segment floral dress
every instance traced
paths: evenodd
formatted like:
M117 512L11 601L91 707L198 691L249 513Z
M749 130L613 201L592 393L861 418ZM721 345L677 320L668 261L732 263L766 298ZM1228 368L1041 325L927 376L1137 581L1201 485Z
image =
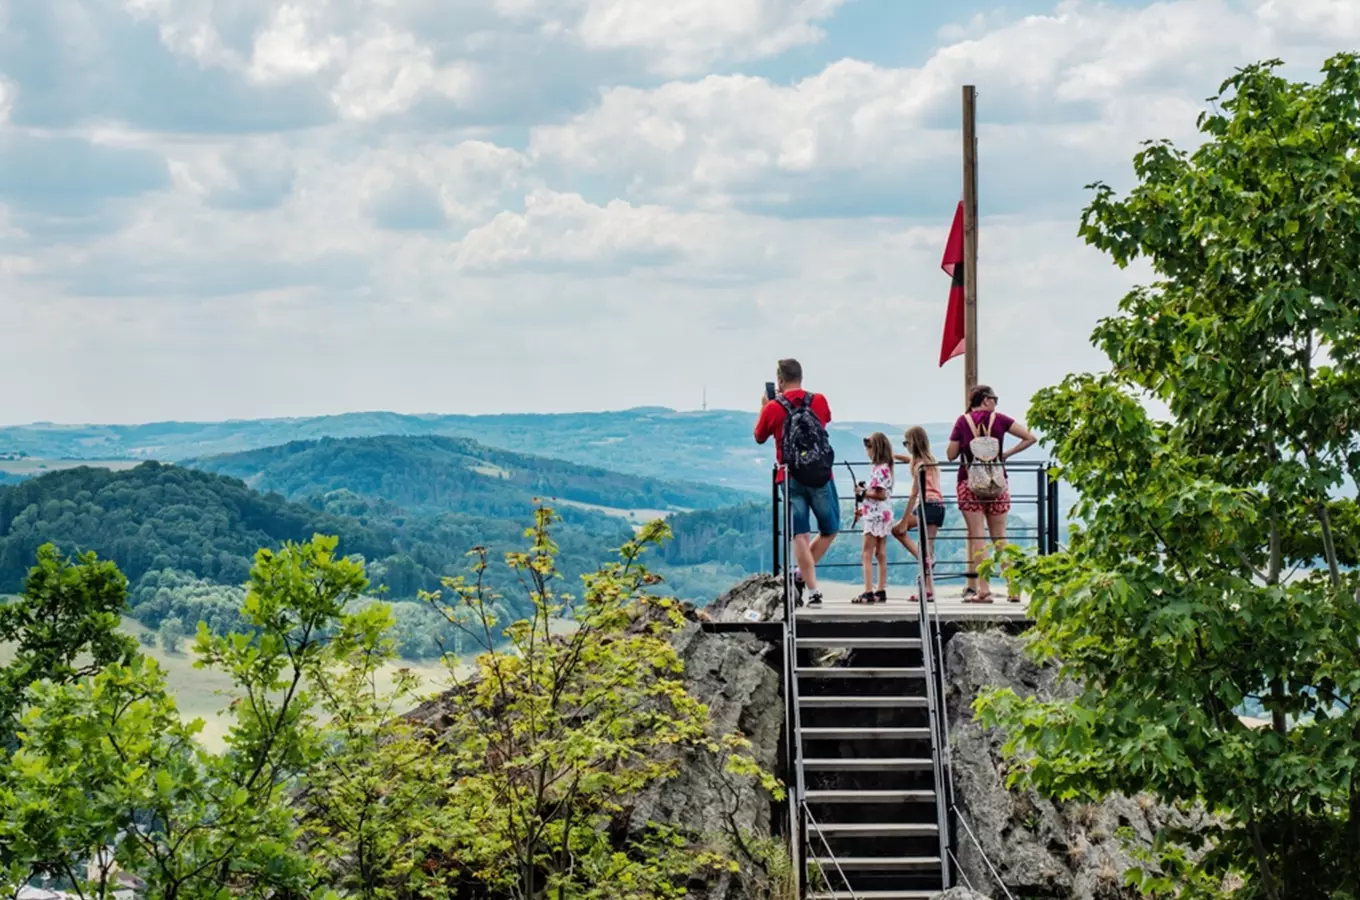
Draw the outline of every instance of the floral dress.
M872 499L867 496L860 504L859 512L864 533L885 538L890 535L894 518L890 499L878 500ZM892 468L887 465L876 465L866 486L867 491L872 491L877 488L881 488L891 497L894 481Z

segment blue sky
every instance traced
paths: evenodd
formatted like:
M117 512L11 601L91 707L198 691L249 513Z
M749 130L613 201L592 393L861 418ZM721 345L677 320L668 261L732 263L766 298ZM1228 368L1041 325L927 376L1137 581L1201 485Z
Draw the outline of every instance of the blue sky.
M960 183L959 86L977 84L980 122L980 332L982 375L1019 408L1035 389L1100 363L1086 336L1144 271L1119 272L1074 236L1087 182L1099 179L1126 188L1139 141L1165 137L1193 147L1195 114L1235 65L1278 55L1304 77L1332 53L1360 42L1360 8L1351 0L1024 0L328 0L0 0L0 379L0 424L296 416L367 409L472 413L678 406L750 407L778 356L795 355L842 418L929 422L950 417L961 393L960 363L935 366L948 284L938 263Z

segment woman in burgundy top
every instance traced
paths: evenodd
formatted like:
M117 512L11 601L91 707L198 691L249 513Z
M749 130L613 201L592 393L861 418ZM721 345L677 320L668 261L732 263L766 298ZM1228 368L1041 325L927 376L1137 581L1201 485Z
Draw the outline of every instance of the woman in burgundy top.
M1002 450L999 458L1003 461L1029 448L1038 440L1024 425L997 411L997 395L987 385L977 385L970 393L969 411L956 421L947 448L947 459L960 459L957 489L958 504L967 524L970 574L964 594L964 602L979 603L992 603L990 586L987 581L976 576L977 568L984 558L987 533L998 546L1005 545L1007 516L1010 509L1009 491L994 500L979 500L967 485L967 466L973 460L969 445L974 436L973 423L985 434L988 421L992 421L990 435L997 438ZM1019 438L1019 443L1007 451L1003 448L1006 434ZM1019 603L1020 597L1013 592L1009 592L1008 600Z

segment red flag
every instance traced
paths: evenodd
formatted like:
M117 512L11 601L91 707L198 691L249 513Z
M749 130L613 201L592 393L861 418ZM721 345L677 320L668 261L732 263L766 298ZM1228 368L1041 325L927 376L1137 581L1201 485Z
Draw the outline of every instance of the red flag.
M946 245L941 267L952 279L944 327L939 364L941 368L948 360L965 353L964 259L963 203L959 202L957 207Z

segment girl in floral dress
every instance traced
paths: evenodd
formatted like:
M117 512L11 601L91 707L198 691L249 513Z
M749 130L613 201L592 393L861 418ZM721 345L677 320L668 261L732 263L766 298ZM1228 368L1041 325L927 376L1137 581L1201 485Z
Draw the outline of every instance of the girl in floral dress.
M853 603L881 603L886 601L887 566L887 539L891 534L894 518L890 500L894 483L894 463L891 443L884 433L876 432L863 441L873 469L859 501L859 515L863 530L863 543L862 560L865 590ZM876 559L878 567L876 591L874 587L874 563Z

